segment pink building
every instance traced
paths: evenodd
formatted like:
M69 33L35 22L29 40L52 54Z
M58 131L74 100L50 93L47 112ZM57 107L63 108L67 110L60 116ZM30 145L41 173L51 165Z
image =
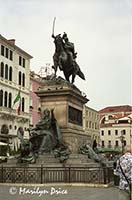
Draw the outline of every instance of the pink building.
M35 92L37 91L40 86L41 88L42 81L41 77L33 72L31 70L30 75L30 104L29 102L30 108L30 126L35 126L36 124L39 120L41 116L40 114L41 114L40 100L38 96L37 96Z

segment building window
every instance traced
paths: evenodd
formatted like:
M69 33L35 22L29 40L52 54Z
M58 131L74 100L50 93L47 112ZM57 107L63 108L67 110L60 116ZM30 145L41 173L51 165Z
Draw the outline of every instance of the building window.
M105 145L103 140L102 143L102 147L106 146Z
M2 44L1 46L1 55L4 56L4 50L5 48Z
M4 64L5 63L1 62L1 66L0 75L2 77L4 77Z
M13 60L13 53L10 49L10 60Z
M5 54L6 58L8 58L9 51L7 47L6 49L6 56Z
M89 128L91 128L91 126L92 122L90 120L89 124Z
M115 135L118 135L118 130L115 130Z
M97 122L95 122L95 129L97 129Z
M126 135L126 130L125 129L121 131L122 133L122 135Z
M22 79L22 86L25 87L25 74L23 72Z
M16 124L14 127L15 131L17 128Z
M6 90L4 97L4 106L7 107L7 92Z
M1 128L1 134L8 134L9 132L8 126L5 124L3 124Z
M12 102L12 95L13 94L9 93L9 105L8 103L9 108L11 108Z
M0 90L0 106L3 106L3 90Z
M30 106L29 107L31 112L33 108L33 106Z
M88 121L86 121L86 126L88 129Z
M108 135L111 135L111 131L109 129L108 131Z
M41 108L39 106L38 111L41 112Z
M104 130L102 130L101 133L102 136L104 136Z
M22 58L23 57L19 56L19 64L21 67L22 63Z
M126 140L123 141L124 145L125 147L127 143L126 144Z
M23 66L25 69L25 59L23 57Z
M115 141L115 146L118 147L119 145L118 140Z
M12 67L10 65L9 72L9 80L12 81Z
M5 79L9 80L8 79L8 65L6 63L5 68Z
M21 72L19 71L18 84L21 85Z
M9 129L12 129L12 125L9 125Z
M22 99L22 112L24 112L25 103L25 99L23 97Z

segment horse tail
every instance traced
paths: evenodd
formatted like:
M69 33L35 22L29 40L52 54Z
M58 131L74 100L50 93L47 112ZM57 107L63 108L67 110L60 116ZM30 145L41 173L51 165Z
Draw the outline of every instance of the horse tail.
M85 80L85 77L82 71L79 69L79 71L77 73L78 76L84 80Z

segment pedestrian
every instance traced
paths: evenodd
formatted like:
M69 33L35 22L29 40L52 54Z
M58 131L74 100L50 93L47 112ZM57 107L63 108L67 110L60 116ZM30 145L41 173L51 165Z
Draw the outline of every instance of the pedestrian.
M124 149L124 154L121 156L117 162L116 172L118 173L120 178L119 185L119 200L131 200L131 191L132 175L131 171L132 167L132 160L131 147L130 145L126 145Z

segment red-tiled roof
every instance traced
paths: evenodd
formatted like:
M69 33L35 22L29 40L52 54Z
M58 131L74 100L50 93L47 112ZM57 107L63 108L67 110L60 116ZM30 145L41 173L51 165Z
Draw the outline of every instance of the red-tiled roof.
M100 124L100 125L101 128L106 127L104 128L108 127L112 127L113 124L116 124L114 123L110 123L108 124Z
M119 112L132 112L132 106L126 105L122 105L120 106L112 106L104 108L100 110L99 109L99 113L106 113Z

